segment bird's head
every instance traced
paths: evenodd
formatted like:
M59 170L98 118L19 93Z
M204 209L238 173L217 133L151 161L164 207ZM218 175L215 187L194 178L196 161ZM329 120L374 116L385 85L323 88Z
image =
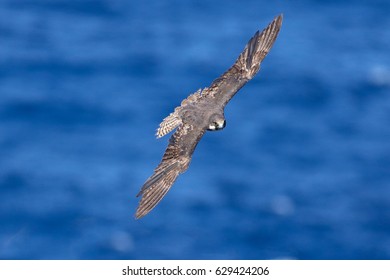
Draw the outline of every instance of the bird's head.
M223 129L226 125L226 121L223 115L224 114L214 114L210 117L209 124L207 130L211 131L215 131Z

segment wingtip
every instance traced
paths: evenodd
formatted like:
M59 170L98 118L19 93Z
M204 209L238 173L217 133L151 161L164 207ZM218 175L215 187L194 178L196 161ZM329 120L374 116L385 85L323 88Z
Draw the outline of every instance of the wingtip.
M142 196L138 206L135 215L136 220L146 215L157 206L157 205L163 198L167 193L177 178L180 172L180 166L177 161L169 164L169 162L157 168L152 176L147 179L137 196Z
M279 14L276 18L276 22L279 24L277 25L281 25L283 21L283 17L284 17L283 13Z
M283 18L284 16L282 12L281 14L277 15L269 24L267 27L273 26L277 26L277 27L279 30L281 26L283 21ZM257 31L252 38L258 37L260 36L262 32L259 30L257 30Z
M137 212L136 213L134 216L134 219L138 220L143 217L145 216L145 214L143 215Z
M274 19L271 24L273 23L275 24L280 28L282 24L284 15L283 14L282 12L281 14L277 15Z
M149 211L144 209L143 207L137 207L136 211L134 215L134 217L137 221L138 220L142 218L147 215L150 212L151 208Z

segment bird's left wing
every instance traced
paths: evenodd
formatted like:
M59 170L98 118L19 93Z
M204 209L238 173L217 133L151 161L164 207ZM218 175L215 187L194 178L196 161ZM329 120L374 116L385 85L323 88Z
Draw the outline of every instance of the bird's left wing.
M185 172L187 169L191 160L192 155L198 143L205 132L205 129L183 123L178 127L176 131L171 137L167 148L160 163L155 170L153 175L147 179L137 196L142 196L138 207L135 216L137 219L142 217L149 213L161 200L166 194L172 186L179 174Z
M217 100L221 105L225 106L234 95L250 80L254 77L259 70L261 63L272 47L278 35L282 24L283 16L279 15L261 32L257 31L253 37L249 41L244 49L237 59L233 66L218 78L214 80L204 95L208 95Z

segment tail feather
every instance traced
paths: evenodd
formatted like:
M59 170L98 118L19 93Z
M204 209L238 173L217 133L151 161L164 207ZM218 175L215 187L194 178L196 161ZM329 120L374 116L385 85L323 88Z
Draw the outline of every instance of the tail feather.
M157 138L160 138L167 134L177 127L177 126L181 124L181 120L180 119L175 112L174 112L164 119L157 130L156 135Z

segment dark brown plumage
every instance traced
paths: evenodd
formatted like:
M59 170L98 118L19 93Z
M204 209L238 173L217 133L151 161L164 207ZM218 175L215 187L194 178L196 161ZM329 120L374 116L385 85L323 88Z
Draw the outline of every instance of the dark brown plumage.
M250 39L243 51L231 68L218 78L207 88L199 90L182 101L181 105L174 110L168 117L164 119L157 130L156 135L158 139L178 127L171 137L167 148L160 163L155 170L153 175L146 181L137 196L142 196L141 200L136 212L136 218L141 218L150 212L161 200L164 197L180 174L186 171L190 163L192 155L196 147L206 130L219 130L225 128L224 107L239 90L250 80L256 75L260 68L260 64L271 48L276 39L282 24L282 15L278 15L261 33L257 31L254 36Z

